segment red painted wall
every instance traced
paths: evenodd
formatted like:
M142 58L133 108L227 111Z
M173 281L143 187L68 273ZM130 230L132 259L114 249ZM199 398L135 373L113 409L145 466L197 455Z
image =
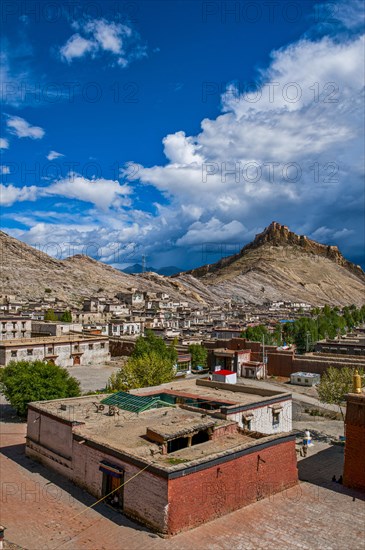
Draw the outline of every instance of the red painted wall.
M356 488L365 491L365 394L350 394L347 398L347 407L345 423L346 431L345 457L343 478L345 486Z
M171 535L206 522L252 503L296 484L298 480L297 462L295 448L295 440L274 445L261 451L246 455L231 461L169 481L168 488L168 531Z

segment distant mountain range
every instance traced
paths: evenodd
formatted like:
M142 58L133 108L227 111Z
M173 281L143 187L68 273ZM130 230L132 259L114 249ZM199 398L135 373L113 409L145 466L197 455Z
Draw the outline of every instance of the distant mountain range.
M165 266L167 267L158 268L150 267L146 267L144 271L147 272L152 272L157 273L161 275L169 276L177 274L185 270L174 266ZM143 273L143 268L141 264L134 264L122 270L124 273L133 274L139 274Z
M21 299L41 300L48 298L62 299L73 305L81 305L83 298L92 296L113 297L119 292L132 287L147 291L168 293L173 300L181 299L192 304L221 306L231 299L245 303L259 305L273 300L300 301L314 305L361 305L365 303L365 274L361 268L345 259L336 246L327 246L291 232L286 226L273 222L250 243L237 254L187 272L181 272L177 267L171 266L143 273L140 264L129 267L134 273L120 271L84 255L78 255L62 260L57 260L0 231L0 281L2 294L14 294Z

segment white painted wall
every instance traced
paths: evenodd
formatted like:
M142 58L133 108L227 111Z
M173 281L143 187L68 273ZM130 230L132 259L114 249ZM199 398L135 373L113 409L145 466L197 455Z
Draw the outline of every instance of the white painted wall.
M269 405L257 408L249 409L231 415L227 415L227 419L236 421L241 428L245 428L243 420L243 415L254 414L251 423L250 430L269 435L282 432L290 432L292 429L292 401L290 400L280 402L283 408L279 415L279 424L273 424L273 412Z

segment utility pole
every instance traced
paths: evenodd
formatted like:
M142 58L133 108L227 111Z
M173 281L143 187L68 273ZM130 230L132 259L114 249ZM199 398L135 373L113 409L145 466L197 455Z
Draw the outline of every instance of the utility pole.
M306 350L307 354L309 350L309 338L310 334L308 331L306 334Z
M267 368L266 364L265 349L265 337L263 333L262 344L262 353L264 368L264 379L266 379L267 371L266 373Z

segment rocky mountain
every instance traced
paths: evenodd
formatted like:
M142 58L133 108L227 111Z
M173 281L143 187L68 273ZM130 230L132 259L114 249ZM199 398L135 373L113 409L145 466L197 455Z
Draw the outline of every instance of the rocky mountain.
M189 271L188 275L198 279L223 297L235 296L245 301L259 303L269 300L281 300L302 301L320 305L326 303L340 305L352 303L362 305L365 301L365 273L361 268L345 259L336 246L323 245L302 235L298 236L286 226L273 221L263 232L258 235L236 255L224 258L218 262Z
M1 294L16 294L19 298L38 299L52 296L78 306L86 296L114 297L117 292L133 287L154 292L162 291L167 293L174 299L181 299L193 304L211 304L220 305L231 298L245 303L258 304L273 300L304 301L313 305L331 304L336 305L356 304L361 306L365 301L365 275L361 268L346 260L336 247L323 245L292 232L285 226L274 222L237 254L223 259L215 263L169 277L155 273L127 274L86 256L78 255L62 260L57 260L0 231Z
M178 281L153 273L146 273L139 275L127 274L110 266L83 255L76 255L64 260L57 260L38 250L0 231L0 277L2 294L14 294L19 297L33 300L56 297L61 300L69 301L73 305L78 305L82 303L84 297L96 296L105 297L113 297L117 292L126 290L133 287L152 292L168 292L172 298L187 300L192 303L205 303L204 298L188 285L183 285ZM202 283L203 291L207 298L212 299L210 291L205 289Z

